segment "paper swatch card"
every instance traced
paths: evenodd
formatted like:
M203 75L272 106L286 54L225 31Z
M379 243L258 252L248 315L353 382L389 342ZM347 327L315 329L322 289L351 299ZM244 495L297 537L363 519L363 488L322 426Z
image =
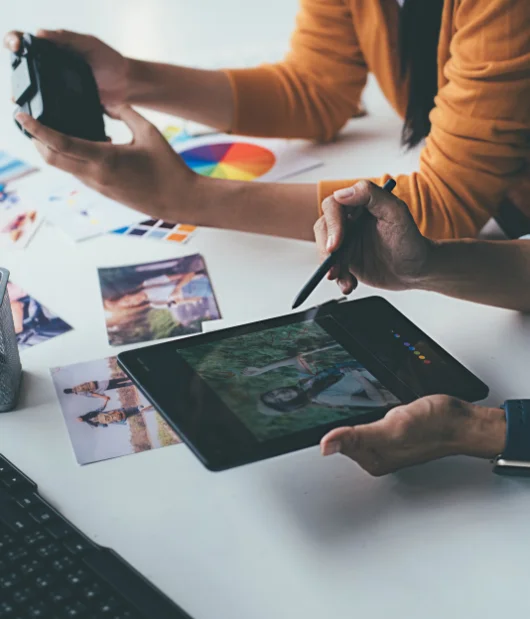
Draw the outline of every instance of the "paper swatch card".
M5 151L0 151L0 184L4 184L27 175L38 170L34 166L11 155Z
M103 196L97 192L85 186L75 178L51 173L41 174L18 185L19 194L23 200L28 199L32 201L44 215L49 222L60 229L74 241L82 241L124 226L130 225L145 219L145 215Z
M196 173L214 178L231 180L273 182L322 165L322 162L303 153L300 147L282 139L261 139L240 137L224 134L218 134L183 140L174 140L170 142L175 151L179 153L187 165Z

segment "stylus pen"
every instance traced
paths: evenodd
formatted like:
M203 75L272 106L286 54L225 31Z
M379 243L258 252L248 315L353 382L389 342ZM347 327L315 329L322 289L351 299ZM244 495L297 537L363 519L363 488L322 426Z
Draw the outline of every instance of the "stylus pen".
M354 234L355 222L351 220L340 247L331 253L315 272L303 288L295 299L292 308L295 309L301 305L311 294L333 266L340 260L342 249L348 246ZM381 187L390 193L392 192L396 185L396 180L390 179ZM359 210L358 220L365 211Z

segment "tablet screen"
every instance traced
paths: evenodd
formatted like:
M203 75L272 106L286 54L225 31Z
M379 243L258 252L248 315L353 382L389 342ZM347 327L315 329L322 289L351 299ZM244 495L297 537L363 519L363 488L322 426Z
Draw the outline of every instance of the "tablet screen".
M399 403L398 398L381 384L370 372L315 321L302 321L180 349L179 353L248 429L258 441L270 440L367 413L376 409Z

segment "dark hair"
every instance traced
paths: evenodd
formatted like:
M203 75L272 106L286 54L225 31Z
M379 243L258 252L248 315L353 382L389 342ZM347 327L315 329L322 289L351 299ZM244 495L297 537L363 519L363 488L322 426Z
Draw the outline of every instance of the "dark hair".
M268 407L280 412L288 413L302 408L311 402L311 399L342 379L342 374L331 374L324 371L313 377L302 380L298 385L285 386L268 391L260 396L261 401ZM277 393L287 389L296 393L290 400L280 402L276 400Z
M414 147L429 134L431 127L429 115L434 105L434 99L437 93L437 53L441 24L444 0L406 0L400 12L399 43L401 74L403 78L408 76L409 80L408 102L401 140L403 145L410 149Z
M67 394L72 394L73 392L73 390L69 388L65 388L67 389L64 389L64 393Z
M295 385L285 387L277 388L262 394L260 397L261 401L268 407L279 412L288 413L304 407L310 402L309 394L300 387ZM297 392L289 401L278 401L276 397L277 393L287 389Z
M91 411L78 417L84 422L87 423L93 427L97 427L102 424L96 422L92 420L99 415L99 411Z

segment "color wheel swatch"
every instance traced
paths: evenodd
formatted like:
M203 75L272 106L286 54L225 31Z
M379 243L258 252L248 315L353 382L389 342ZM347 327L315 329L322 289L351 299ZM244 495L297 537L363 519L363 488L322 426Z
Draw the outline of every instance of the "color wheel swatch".
M187 165L198 174L214 178L236 180L251 181L267 173L275 164L276 158L273 152L266 148L253 144L241 142L229 142L199 146L180 152L181 156Z

